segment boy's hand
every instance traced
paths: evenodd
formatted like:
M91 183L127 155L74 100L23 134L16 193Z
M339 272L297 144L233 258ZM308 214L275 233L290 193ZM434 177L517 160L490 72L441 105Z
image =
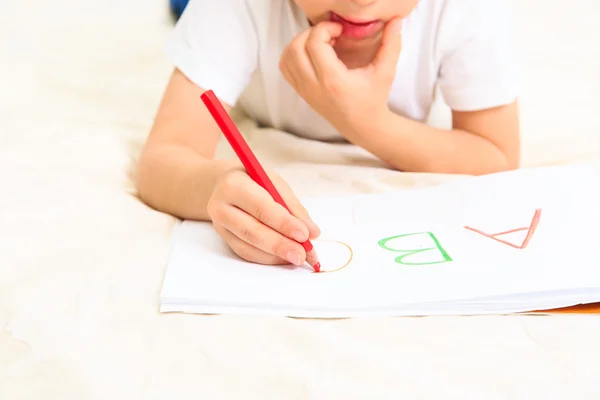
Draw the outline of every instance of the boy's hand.
M387 101L396 73L396 67L402 47L401 34L401 19L396 19L388 22L384 30L380 49L369 66L358 69L348 69L338 57L331 43L342 34L342 25L332 22L322 22L296 37L283 52L279 66L285 78L313 109L326 119L351 142L363 135L365 131L355 127L368 121L372 121L388 111Z
M290 214L284 207L274 201L268 192L251 179L246 173L240 170L234 170L224 175L216 185L206 208L217 233L225 240L236 254L247 261L268 265L287 264L302 265L306 260L306 252L301 243L310 238L314 239L320 234L319 230L290 188L278 175L269 172L269 176L294 215Z

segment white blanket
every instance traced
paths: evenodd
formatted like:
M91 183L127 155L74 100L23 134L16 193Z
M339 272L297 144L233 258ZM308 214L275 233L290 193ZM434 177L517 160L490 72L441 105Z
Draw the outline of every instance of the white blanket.
M166 0L38 0L20 1L0 1L0 399L242 399L553 398L600 398L598 375L600 319L594 316L514 316L458 318L386 318L333 321L312 321L276 318L158 314L158 300L175 219L145 207L135 196L132 166L148 131L171 67L161 51L170 26ZM593 1L514 1L522 35L524 69L522 106L525 166L600 161L599 89L600 49L594 39L600 5ZM401 173L384 169L376 159L354 147L310 142L284 134L257 129L248 120L242 125L254 149L304 196L372 192L431 185L460 177ZM447 109L436 108L431 123L447 124Z

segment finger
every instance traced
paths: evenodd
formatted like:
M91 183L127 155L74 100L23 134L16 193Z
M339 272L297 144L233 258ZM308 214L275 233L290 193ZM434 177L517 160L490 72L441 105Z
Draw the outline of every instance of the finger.
M302 83L306 80L311 80L316 81L316 74L306 51L306 42L311 30L309 29L297 36L284 50L280 59L280 69L289 84L300 93Z
M266 226L289 238L301 243L307 240L310 234L308 227L303 221L291 214L286 208L275 202L269 193L263 188L250 179L248 175L240 171L239 175L229 179L225 184L225 196L230 204L240 209L249 214Z
M372 63L377 74L387 78L395 76L397 64L402 48L402 38L401 34L402 28L402 20L398 18L390 21L386 26L383 33L381 46Z
M291 73L295 75L298 81L301 82L306 79L316 81L317 76L307 51L306 44L309 37L313 29L308 29L296 37L289 45L284 52L283 56Z
M321 233L320 229L316 223L312 219L307 209L303 205L288 184L284 181L276 176L273 176L272 179L277 188L292 214L304 222L309 229L310 239L315 239L319 237Z
M306 209L300 202L297 198L293 197L285 200L289 207L291 212L305 223L309 230L309 239L316 239L321 235L321 231L317 224L313 221L309 213Z
M224 227L240 239L249 244L265 252L286 260L291 264L298 265L305 263L306 259L306 253L301 244L285 236L265 225L252 216L237 207L229 207L224 210L220 221Z
M336 39L342 34L343 28L341 24L327 21L320 23L312 29L306 45L307 51L317 76L319 80L323 81L330 77L337 77L346 70L345 66L339 59L334 49L330 43Z
M289 264L288 261L276 256L263 251L245 242L228 230L222 226L215 226L216 231L222 239L226 241L229 246L238 256L247 261L259 264L268 265L282 265Z
M298 91L299 87L299 82L297 77L292 72L289 66L288 62L287 58L286 60L283 56L280 60L279 68L287 82L295 89Z

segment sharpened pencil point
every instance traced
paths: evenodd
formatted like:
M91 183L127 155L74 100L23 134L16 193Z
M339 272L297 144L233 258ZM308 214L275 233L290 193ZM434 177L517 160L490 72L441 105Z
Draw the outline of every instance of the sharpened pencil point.
M321 266L320 261L316 252L314 248L307 252L306 263L311 266L312 266L315 271L316 272L320 272Z

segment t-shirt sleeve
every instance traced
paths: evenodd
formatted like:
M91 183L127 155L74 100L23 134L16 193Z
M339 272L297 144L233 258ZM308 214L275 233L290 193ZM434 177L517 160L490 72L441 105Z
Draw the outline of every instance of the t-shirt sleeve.
M167 42L166 51L174 65L192 82L206 90L212 89L220 100L230 105L234 106L249 82L257 66L258 40L252 17L245 0L190 0Z
M519 83L519 68L515 37L516 28L508 0L447 0L440 25L439 35L441 54L439 74L439 87L449 108L459 111L475 111L508 104L517 99Z

